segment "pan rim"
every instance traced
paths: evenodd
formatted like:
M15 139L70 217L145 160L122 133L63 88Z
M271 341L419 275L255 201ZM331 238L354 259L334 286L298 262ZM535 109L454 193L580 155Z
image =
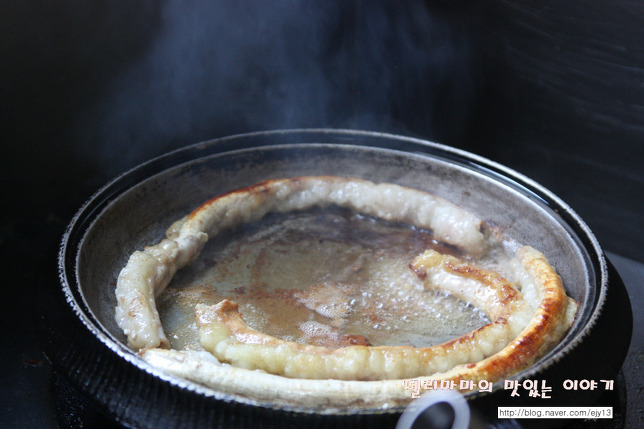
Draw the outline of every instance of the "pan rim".
M570 225L582 241L595 271L595 279L598 295L588 320L572 340L567 337L556 349L539 361L547 367L554 364L571 351L589 335L604 308L608 278L607 264L599 243L586 223L564 202L553 193L527 177L498 163L462 150L416 138L369 131L326 129L293 129L256 132L230 136L198 143L178 149L147 161L123 173L109 182L95 193L78 211L69 224L62 239L58 257L59 277L67 303L86 328L108 348L122 359L142 370L166 381L181 389L186 389L222 400L232 400L257 406L262 404L240 397L224 394L169 375L153 368L142 360L105 330L84 301L76 269L80 245L89 225L87 217L94 213L100 213L109 203L110 198L128 189L132 182L138 183L162 172L165 165L178 166L177 159L188 161L213 150L219 150L236 142L284 136L298 140L302 138L347 138L347 143L334 142L329 144L351 145L349 139L364 138L386 141L392 140L427 150L450 155L452 163L458 160L470 168L485 170L487 176L507 184L520 185L531 195L557 207L560 215L568 223L573 220L575 225ZM517 374L515 378L528 378L541 371L544 367L538 366ZM297 409L291 411L320 413L319 409ZM381 409L365 409L358 412L383 412ZM143 180L139 177L141 172L147 173ZM281 146L289 146L296 143L286 143ZM467 398L476 396L470 393ZM401 410L390 409L396 413Z

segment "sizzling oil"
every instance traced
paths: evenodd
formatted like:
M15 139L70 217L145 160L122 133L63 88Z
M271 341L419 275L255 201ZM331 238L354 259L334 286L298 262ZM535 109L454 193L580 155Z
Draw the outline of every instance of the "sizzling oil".
M225 298L238 302L243 319L254 329L288 340L331 347L367 342L372 345L404 345L427 346L441 343L489 323L484 314L477 309L451 296L424 290L421 282L408 266L414 257L430 247L443 252L454 252L434 242L430 233L407 225L394 224L360 215L346 210L322 210L268 216L261 221L216 237L209 241L199 257L192 265L180 271L166 290L158 299L158 307L164 329L174 349L200 348L194 316L194 307L197 303L214 304Z

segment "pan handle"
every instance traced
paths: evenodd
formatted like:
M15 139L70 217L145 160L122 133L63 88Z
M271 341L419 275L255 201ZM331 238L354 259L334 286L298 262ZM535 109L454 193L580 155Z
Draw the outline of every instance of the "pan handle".
M470 409L464 397L460 394L452 390L436 390L424 394L419 398L413 401L404 411L396 426L396 429L415 429L419 428L436 429L468 429L470 426L471 414Z

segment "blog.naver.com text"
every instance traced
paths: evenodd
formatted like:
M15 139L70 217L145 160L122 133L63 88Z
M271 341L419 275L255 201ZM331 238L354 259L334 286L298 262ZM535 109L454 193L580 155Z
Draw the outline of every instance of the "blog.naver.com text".
M613 418L613 408L604 406L561 407L528 407L524 406L522 407L498 407L498 418L520 419L527 418L532 418L536 419L549 418L563 419L567 418L578 419L590 419Z

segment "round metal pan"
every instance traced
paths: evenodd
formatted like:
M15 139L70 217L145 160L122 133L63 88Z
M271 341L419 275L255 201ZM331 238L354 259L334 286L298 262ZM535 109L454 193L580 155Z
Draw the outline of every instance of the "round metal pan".
M611 379L619 369L628 348L632 324L629 301L617 276L610 270L601 249L589 228L564 202L538 184L505 167L466 152L417 139L367 132L340 130L287 130L240 135L192 145L155 159L126 172L98 191L76 214L63 237L59 255L61 309L46 316L48 353L54 364L97 403L100 408L118 422L133 427L298 427L308 423L323 427L345 424L353 426L387 427L394 425L402 409L326 412L322 409L294 409L272 402L259 402L224 394L166 374L141 361L125 344L125 338L114 320L116 276L134 250L159 241L170 224L212 196L268 179L309 175L342 175L400 184L439 195L477 214L481 218L503 228L509 235L544 252L561 276L569 294L581 304L578 317L564 341L536 364L513 378L544 380L552 387L551 398L538 405L575 405L592 403L600 394L599 390L567 391L562 386L565 379ZM484 410L495 405L531 404L535 398L511 397L499 382L491 394L467 395L472 407Z

